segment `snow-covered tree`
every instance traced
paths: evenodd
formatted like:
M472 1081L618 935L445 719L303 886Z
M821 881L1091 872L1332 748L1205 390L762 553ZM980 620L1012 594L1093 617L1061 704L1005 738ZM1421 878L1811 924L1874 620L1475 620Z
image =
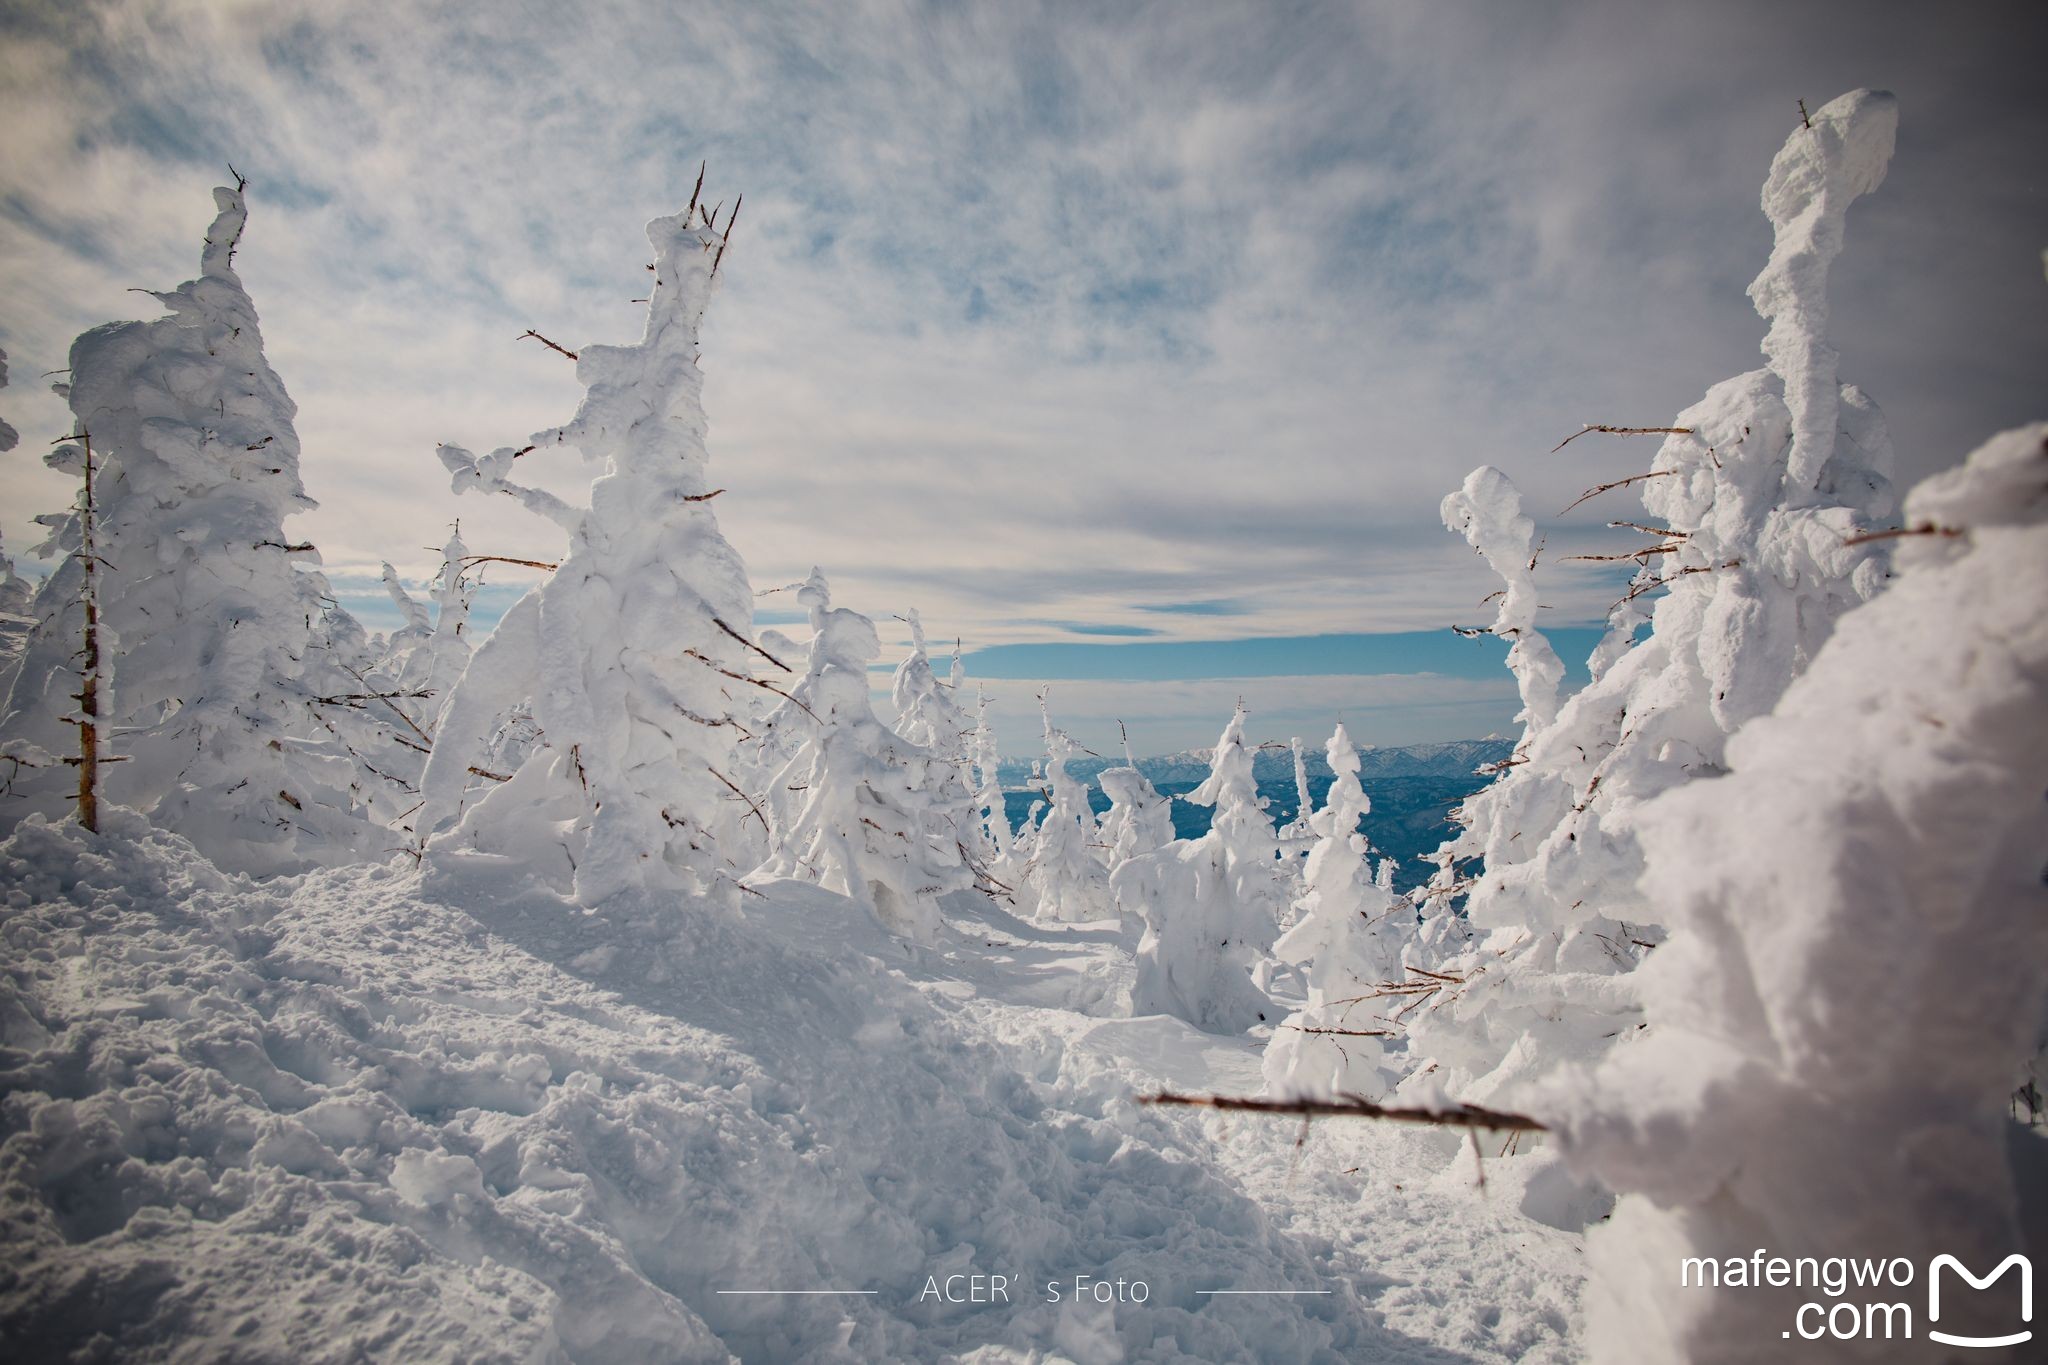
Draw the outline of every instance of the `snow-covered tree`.
M1556 717L1564 666L1545 636L1536 627L1538 604L1534 573L1534 522L1522 512L1519 491L1503 471L1485 465L1469 474L1461 488L1443 498L1440 511L1446 527L1461 534L1505 583L1490 634L1510 641L1507 664L1516 679L1523 707L1515 719L1524 725L1525 736L1546 729Z
M1240 1032L1274 1016L1274 1007L1252 976L1275 942L1283 900L1274 830L1257 798L1252 752L1244 742L1245 711L1240 703L1215 749L1210 777L1185 799L1215 808L1210 831L1196 840L1179 840L1122 864L1111 879L1119 908L1142 918L1146 927L1137 949L1132 1014L1170 1013L1212 1032Z
M476 583L465 571L467 550L458 533L451 533L429 605L414 599L390 564L383 565L385 587L405 623L387 639L368 639L352 618L329 616L321 647L347 676L346 690L318 700L319 716L336 743L345 748L359 768L358 796L393 835L388 847L419 852L417 817L424 805L420 790L441 711L472 653L465 626Z
M942 754L957 755L964 766L974 723L956 703L962 668L957 648L949 681L941 685L932 668L920 616L913 608L905 618L912 633L912 648L892 677L892 702L897 709L896 732L916 744Z
M940 758L927 770L938 789L933 793L938 805L948 810L972 808L977 790L973 761L975 722L957 704L964 681L964 667L956 640L948 681L942 684L932 670L921 620L913 608L906 618L912 634L912 648L892 677L892 702L897 711L894 732ZM960 839L975 868L987 866L983 831L979 820L961 822Z
M1377 878L1369 862L1370 846L1358 825L1371 806L1358 778L1361 765L1357 749L1340 723L1326 746L1326 756L1335 776L1322 809L1311 818L1315 842L1307 857L1297 921L1273 946L1277 959L1301 965L1308 989L1305 1005L1280 1026L1266 1050L1263 1065L1268 1090L1276 1094L1331 1093L1378 1095L1385 1087L1382 1037L1392 1032L1381 1018L1386 1001L1377 988L1401 975L1402 951L1413 927L1413 907L1392 890L1392 860L1381 860Z
M1161 795L1139 768L1126 735L1124 741L1125 766L1103 770L1097 779L1111 804L1100 820L1099 841L1107 847L1106 862L1111 871L1134 858L1161 849L1175 837L1170 798Z
M1889 95L1862 90L1832 102L1794 132L1775 160L1762 200L1778 245L1749 293L1771 326L1765 347L1772 366L1722 382L1681 415L1639 487L1658 539L1641 554L1656 570L1629 590L1640 601L1655 592L1649 636L1630 645L1639 618L1619 609L1600 655L1600 675L1544 721L1554 684L1548 659L1517 669L1530 728L1505 776L1464 804L1465 829L1445 855L1460 866L1484 859L1464 905L1470 928L1485 939L1442 969L1464 981L1412 1017L1411 1053L1436 1064L1434 1077L1462 1099L1492 1102L1503 1088L1633 1034L1639 1008L1628 975L1656 939L1662 904L1637 886L1644 861L1630 821L1641 802L1696 778L1722 772L1728 734L1768 710L1823 643L1844 611L1875 594L1886 579L1885 544L1860 541L1857 532L1892 512L1889 442L1876 407L1855 387L1838 384L1824 335L1826 270L1840 246L1847 205L1880 183L1892 148L1897 106ZM1505 481L1482 469L1445 507L1489 543L1514 517ZM1508 581L1508 603L1527 593L1516 531L1490 557ZM1518 650L1534 636L1504 602L1498 628L1515 627ZM1449 895L1436 896L1437 914L1449 914Z
M87 437L98 463L96 549L106 668L114 688L101 699L118 765L106 774L107 796L186 836L223 868L262 874L295 870L364 853L374 833L354 793L354 764L328 744L313 707L339 677L321 643L330 610L312 546L293 542L282 527L287 516L314 506L301 485L294 405L265 358L257 315L232 265L247 217L242 187L215 189L218 213L202 247L200 276L170 291L153 294L170 312L157 320L107 324L80 335L72 349L67 393L81 439L52 453L53 466L78 473ZM76 513L51 518L51 549L72 554L36 594L32 637L0 723L9 736L63 751L60 735L74 710L82 562ZM31 809L54 815L71 801L67 777L17 784L4 816L10 822Z
M18 442L18 434L14 427L0 419L0 452L12 450ZM6 388L9 381L6 352L0 349L0 389Z
M1907 498L1895 586L1847 616L1769 713L1749 720L1726 746L1727 775L1667 793L1635 813L1645 853L1645 890L1663 906L1672 935L1636 976L1649 1028L1596 1069L1567 1073L1538 1101L1573 1165L1621 1194L1611 1221L1589 1233L1588 1327L1593 1358L1608 1363L1755 1360L1761 1343L1779 1339L1811 1286L1672 1293L1671 1269L1686 1257L1871 1257L1924 1267L1946 1252L1983 1274L2024 1249L2014 1171L2041 1168L2040 1140L2010 1122L2008 1099L2039 1047L2048 1007L2048 807L2041 798L2048 739L2048 422L1996 436L1958 469L1928 479ZM2013 1330L2011 1297L1961 1292L1940 1298L1941 1331L1998 1338ZM1886 1361L1950 1359L1925 1333L1884 1342Z
M1276 832L1282 849L1292 853L1298 853L1315 838L1312 822L1314 807L1310 789L1306 755L1302 740L1298 737L1292 737L1289 742L1296 796L1295 810L1288 823Z
M1038 829L1026 880L1032 891L1035 912L1042 917L1069 922L1090 921L1116 917L1105 863L1100 855L1103 840L1089 800L1087 784L1070 776L1065 766L1078 749L1069 735L1051 722L1046 694L1041 693L1040 702L1045 748L1045 776L1051 802Z
M0 697L10 691L33 625L32 607L35 584L18 573L11 557L0 550Z
M764 658L749 639L753 598L741 559L718 530L709 480L697 337L723 239L693 208L647 225L656 260L646 328L638 345L588 345L575 358L586 395L572 422L480 460L453 446L440 452L457 488L510 495L568 530L570 547L553 573L513 608L470 661L440 717L441 731L423 781L431 858L482 853L516 861L592 903L631 887L699 892L745 869L747 805L731 779L734 747L753 711L752 673ZM602 468L583 510L508 479L518 459L570 445ZM508 718L530 703L538 745L503 782L477 773Z
M975 796L976 822L987 864L1000 870L1007 869L1014 842L1014 833L1009 821L1000 775L1000 756L993 729L988 720L989 701L978 687L975 726L971 740L972 752L978 779Z
M390 563L383 566L385 587L406 623L388 642L382 669L402 690L420 693L425 704L412 713L430 732L435 728L440 710L466 668L474 646L468 632L468 618L478 584L468 571L469 552L456 527L443 549L443 562L433 582L432 610L409 594Z
M973 885L963 845L972 818L969 794L952 784L953 758L894 734L873 714L867 668L881 651L872 621L855 611L831 606L829 584L816 569L797 597L809 613L813 631L806 677L792 695L813 722L812 736L777 774L771 786L772 852L759 874L807 879L854 898L894 932L928 943L939 933L939 896Z

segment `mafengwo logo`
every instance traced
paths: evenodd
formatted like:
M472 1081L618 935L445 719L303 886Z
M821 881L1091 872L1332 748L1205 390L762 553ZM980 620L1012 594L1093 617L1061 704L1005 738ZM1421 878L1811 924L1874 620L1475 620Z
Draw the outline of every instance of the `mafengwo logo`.
M1940 1318L1941 1274L1944 1268L1950 1268L1973 1288L1983 1291L2016 1266L2020 1276L2020 1316L2022 1322L2031 1323L2033 1294L2031 1262L2023 1255L2016 1253L2009 1256L1988 1274L1980 1278L1955 1257L1947 1254L1938 1255L1930 1265L1928 1276L1928 1335L1930 1339L1951 1346L1987 1348L2019 1344L2029 1341L2032 1335L2030 1328L1999 1337L1969 1337L1946 1334L1933 1326Z
M1749 1258L1685 1258L1681 1263L1680 1286L1722 1289L1763 1288L1813 1288L1832 1300L1801 1303L1783 1337L1808 1341L1911 1340L1917 1335L1912 1301L1864 1302L1858 1291L1911 1289L1917 1268L1909 1259L1780 1257L1758 1248ZM2031 1262L2025 1255L2014 1252L1981 1277L1952 1254L1935 1255L1927 1271L1925 1338L1950 1347L1992 1349L2022 1344L2032 1340L2033 1283ZM1978 1292L1989 1290L2016 1269L2018 1282L2018 1330L1996 1335L1967 1335L1941 1330L1945 1273ZM1958 1287L1949 1289L1950 1308L1958 1307Z

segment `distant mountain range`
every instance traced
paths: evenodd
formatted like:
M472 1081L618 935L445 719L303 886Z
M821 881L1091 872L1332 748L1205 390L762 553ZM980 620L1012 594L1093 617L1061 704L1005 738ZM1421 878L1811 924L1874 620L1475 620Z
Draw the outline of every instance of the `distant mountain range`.
M1510 757L1516 741L1496 736L1481 739L1399 746L1360 746L1361 780L1368 788L1375 779L1426 777L1469 779L1481 767ZM1201 782L1209 773L1214 749L1195 749L1173 754L1138 759L1137 767L1154 785ZM1259 750L1254 759L1254 777L1261 783L1293 780L1292 753L1284 747ZM1082 756L1068 762L1068 772L1077 778L1091 781L1105 768L1124 766L1123 760ZM999 776L1005 787L1021 787L1030 784L1032 761L1006 758L999 766ZM1307 772L1318 788L1333 777L1319 743L1306 751Z

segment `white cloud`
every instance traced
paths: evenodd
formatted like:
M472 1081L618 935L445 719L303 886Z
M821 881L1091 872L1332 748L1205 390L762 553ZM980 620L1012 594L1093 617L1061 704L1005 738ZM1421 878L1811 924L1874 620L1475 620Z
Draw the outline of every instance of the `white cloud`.
M1835 319L1845 369L1888 407L1910 470L1936 468L2033 401L2048 328L2016 298L2037 288L2042 189L2019 174L2048 131L2017 29L2041 21L2023 8L1974 7L1983 41L1954 41L1971 22L1904 7L1224 6L597 3L544 13L498 5L132 3L29 9L0 40L0 269L16 386L0 402L26 439L0 475L8 543L69 494L26 450L65 428L61 405L20 385L57 365L76 330L147 306L127 289L186 277L226 160L252 176L255 214L241 259L276 365L300 403L308 485L323 506L301 524L338 572L428 571L452 517L479 550L551 558L559 534L510 508L451 497L431 453L437 440L489 448L565 418L577 395L568 363L514 336L531 325L572 345L636 331L646 217L675 209L704 157L712 196L748 193L704 360L722 522L764 586L826 565L844 602L880 615L916 604L936 631L982 644L1045 636L1044 620L1143 624L1184 636L1426 628L1466 619L1492 582L1435 518L1436 499L1476 462L1508 467L1543 514L1649 458L1642 442L1547 447L1582 420L1655 421L1756 357L1759 326L1740 293L1769 245L1755 190L1794 109L1862 82L1898 88L1906 117L1894 181L1853 217ZM1602 533L1593 507L1553 531L1544 595L1562 621L1598 615L1611 577L1556 562ZM1135 604L1217 597L1248 605L1229 621L1135 612Z

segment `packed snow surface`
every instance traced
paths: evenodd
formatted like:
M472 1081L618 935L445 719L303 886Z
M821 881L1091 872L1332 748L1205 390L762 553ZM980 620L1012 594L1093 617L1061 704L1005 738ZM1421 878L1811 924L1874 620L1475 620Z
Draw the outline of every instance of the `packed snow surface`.
M1469 1166L1426 1187L1406 1174L1443 1165L1441 1137L1329 1123L1307 1135L1289 1119L1222 1119L1140 1105L1134 1097L1159 1087L1254 1091L1260 1042L1205 1035L1171 1017L1124 1018L1131 969L1113 924L1032 925L975 896L951 896L938 943L908 946L845 897L789 881L728 906L629 892L586 910L530 883L369 867L258 884L218 873L181 840L116 811L100 837L31 819L0 850L7 947L0 985L0 1218L10 1251L0 1289L0 1334L20 1359L456 1360L1567 1360L1576 1307L1578 1241L1521 1216L1516 1189L1472 1192ZM1007 1302L947 1303L921 1291L954 1275L1008 1275ZM1074 1276L1127 1281L1123 1302L1075 1301ZM864 1291L757 1296L756 1289Z

